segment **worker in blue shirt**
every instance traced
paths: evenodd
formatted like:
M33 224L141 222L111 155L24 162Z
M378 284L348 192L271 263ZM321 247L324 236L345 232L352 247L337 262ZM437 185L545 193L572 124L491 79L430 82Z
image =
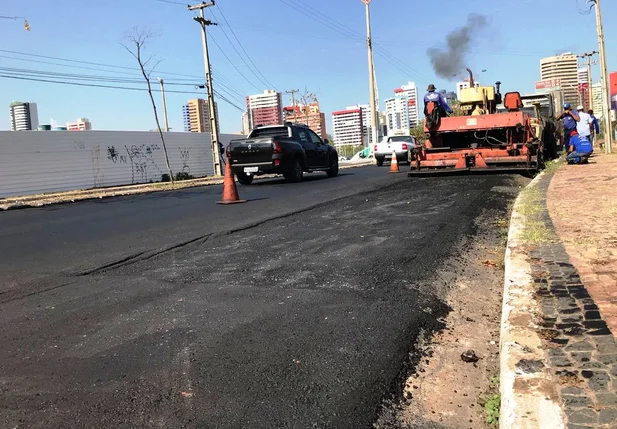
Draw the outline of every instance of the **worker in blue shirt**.
M594 114L593 110L588 110L588 114L589 114L592 120L591 128L592 127L590 138L592 145L595 138L595 135L599 134L600 130L598 121Z
M566 157L568 164L578 164L587 163L589 157L593 152L593 147L591 142L588 137L584 136L580 136L576 130L571 132L570 143L570 149L568 154Z
M563 120L564 134L564 151L569 152L570 143L569 143L572 132L577 130L577 122L581 121L576 111L573 111L570 103L564 103L564 112L560 116L555 119L559 120Z
M446 112L450 115L453 111L448 105L445 99L442 94L436 92L436 88L434 84L430 84L427 89L427 93L424 97L424 113L426 117L429 114L427 108L428 103L431 102L435 103L437 108L439 109L440 117L447 117Z

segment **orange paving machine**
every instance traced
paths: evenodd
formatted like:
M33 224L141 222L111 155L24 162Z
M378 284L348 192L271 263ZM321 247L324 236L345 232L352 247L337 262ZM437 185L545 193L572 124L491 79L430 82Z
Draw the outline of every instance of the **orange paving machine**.
M537 171L544 168L544 146L541 140L542 132L538 126L539 111L536 105L537 116L524 107L520 93L516 92L508 92L502 97L499 91L501 83L497 82L494 86L475 86L472 72L468 69L470 79L470 87L461 90L459 108L463 112L462 116L447 116L432 112L439 107L431 102L426 105L424 127L426 142L410 150L410 176L423 172L438 173L449 171L505 171L518 170Z

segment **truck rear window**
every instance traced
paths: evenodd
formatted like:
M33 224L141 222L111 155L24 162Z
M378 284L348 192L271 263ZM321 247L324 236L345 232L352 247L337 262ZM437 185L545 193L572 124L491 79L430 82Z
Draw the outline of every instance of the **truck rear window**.
M262 129L258 128L253 130L250 135L250 138L257 138L272 137L279 136L284 137L288 137L288 127L276 127L274 128L264 128Z
M411 137L409 136L393 136L395 137L391 137L387 140L390 142L411 142L413 141Z

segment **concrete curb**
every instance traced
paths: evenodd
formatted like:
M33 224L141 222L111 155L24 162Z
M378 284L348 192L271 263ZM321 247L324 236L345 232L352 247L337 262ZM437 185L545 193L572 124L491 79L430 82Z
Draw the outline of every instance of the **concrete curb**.
M565 428L565 418L556 391L556 381L544 363L548 361L534 321L536 315L540 314L540 309L534 297L535 289L531 273L531 266L524 248L523 231L527 219L522 212L523 196L528 189L536 187L545 174L544 172L539 175L520 193L515 202L511 218L505 257L505 269L504 288L500 334L500 390L501 398L500 429L558 429Z
M219 185L223 183L223 179L216 177L208 177L177 182L173 189L170 184L162 183L151 183L81 190L77 190L35 195L28 195L16 197L9 197L0 199L0 211L15 209L39 207L48 205L68 203L93 199L97 199L108 198L118 196L124 196L176 190L205 186ZM374 161L364 161L352 164L340 165L341 170L374 165ZM277 177L276 175L266 175L256 178L260 180Z

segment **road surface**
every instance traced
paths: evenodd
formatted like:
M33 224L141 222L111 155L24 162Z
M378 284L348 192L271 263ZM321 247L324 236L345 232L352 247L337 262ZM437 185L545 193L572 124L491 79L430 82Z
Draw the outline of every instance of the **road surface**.
M371 428L383 400L400 393L400 384L414 363L409 358L418 339L441 327L439 320L448 311L441 287L430 287L436 269L455 252L458 239L474 235L475 222L504 209L513 197L518 182L510 176L477 176L414 178L388 174L385 169L372 167L347 170L333 180L319 174L295 185L272 179L239 189L247 204L225 207L214 204L220 195L220 187L208 187L0 213L0 325L0 427L21 428L182 428Z

